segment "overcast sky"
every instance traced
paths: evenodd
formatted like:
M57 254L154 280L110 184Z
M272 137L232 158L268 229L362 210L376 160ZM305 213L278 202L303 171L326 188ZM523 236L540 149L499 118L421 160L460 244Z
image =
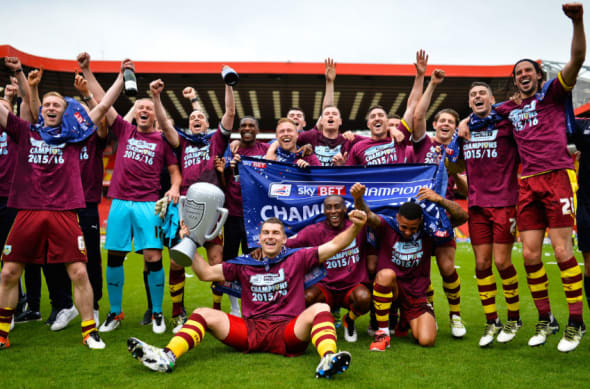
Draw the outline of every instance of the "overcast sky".
M242 1L220 0L194 1L129 1L125 0L83 1L11 0L2 5L1 44L9 44L22 51L40 56L73 60L80 51L89 51L93 59L119 60L126 57L140 61L227 61L320 62L328 55L341 63L412 63L418 48L424 48L430 55L430 64L511 64L523 57L564 62L568 60L572 32L571 21L561 12L561 2L552 0L460 0L384 1L264 0ZM590 1L586 1L586 14L590 13Z

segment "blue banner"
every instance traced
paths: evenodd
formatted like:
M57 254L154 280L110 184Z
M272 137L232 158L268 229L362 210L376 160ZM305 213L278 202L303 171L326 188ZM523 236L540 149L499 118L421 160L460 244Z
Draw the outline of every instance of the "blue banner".
M243 157L239 167L243 203L244 223L250 247L258 246L259 229L263 221L271 217L276 217L283 221L288 236L293 235L306 226L323 220L323 201L326 196L334 194L343 196L349 209L353 207L353 199L348 190L358 181L366 186L365 201L371 210L377 213L394 216L398 207L409 199L416 196L420 187L426 186L432 188L444 197L447 177L444 165L424 164L416 164L368 166L316 167L301 169L291 164L245 157ZM440 238L449 237L444 232L440 232Z

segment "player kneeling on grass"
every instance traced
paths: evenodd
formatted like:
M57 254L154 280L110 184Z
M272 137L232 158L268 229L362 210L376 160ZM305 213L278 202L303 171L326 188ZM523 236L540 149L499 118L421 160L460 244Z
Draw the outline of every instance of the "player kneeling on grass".
M304 275L349 245L362 229L367 218L363 211L353 210L348 215L353 224L330 241L317 247L295 250L286 249L285 244L287 239L282 221L275 218L268 219L262 225L259 239L263 260L256 260L247 255L219 264L211 266L196 252L193 262L193 268L201 281L238 281L242 291L242 319L211 308L196 308L183 327L170 341L164 349L153 347L135 338L128 339L128 348L132 355L153 371L170 372L176 363L176 359L201 342L207 330L224 343L244 352L267 352L289 356L302 355L311 339L322 359L316 370L316 377L328 377L344 371L349 367L351 356L347 351L337 352L335 328L329 306L323 303L316 303L305 309L304 288Z
M426 297L426 293L430 282L430 269L434 246L434 238L427 234L423 223L424 217L422 207L415 202L406 202L401 206L395 219L378 215L369 210L363 198L366 186L357 183L349 190L355 201L355 207L368 213L368 226L375 230L379 243L377 273L373 288L373 299L379 328L370 347L370 351L384 351L390 345L389 322L389 312L393 301L397 298L401 313L400 322L409 324L413 336L421 346L429 347L434 345L437 333L434 312ZM431 189L422 186L418 193L418 200L428 200L441 206L449 213L451 225L456 226L466 222L469 216L459 205L442 197Z

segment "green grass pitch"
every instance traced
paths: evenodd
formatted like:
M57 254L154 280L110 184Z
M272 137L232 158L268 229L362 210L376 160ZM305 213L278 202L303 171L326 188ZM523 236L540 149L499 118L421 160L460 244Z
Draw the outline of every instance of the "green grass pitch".
M368 351L371 340L367 335L368 315L358 318L359 341L353 344L345 343L339 329L339 347L352 353L351 367L347 372L328 381L314 379L314 373L319 357L311 345L303 356L293 358L264 354L241 354L224 345L208 334L202 344L181 358L172 374L163 374L149 371L131 357L126 348L126 338L134 336L163 348L172 334L154 335L149 327L140 326L139 322L146 308L141 258L131 254L125 264L126 277L123 306L126 317L119 330L102 335L108 347L101 351L91 351L82 345L78 318L64 330L55 334L42 322L18 324L10 336L11 347L0 352L0 388L77 388L126 387L143 388L206 387L217 388L240 387L283 387L306 388L323 386L371 388L404 387L466 387L491 388L556 387L579 388L587 386L590 379L588 340L584 339L576 351L566 354L558 352L556 347L567 321L567 308L558 269L550 247L545 245L543 257L550 281L550 297L553 311L563 329L559 334L549 337L546 346L531 349L527 344L537 319L524 274L520 245L515 246L513 260L518 272L523 326L514 341L508 344L495 343L487 349L480 349L477 344L483 330L484 318L475 283L473 255L469 244L458 244L456 263L462 284L461 297L462 316L468 331L463 340L452 339L448 323L448 305L443 293L438 269L433 261L432 276L435 292L435 308L439 330L435 347L428 349L417 346L411 338L392 338L391 348L382 353ZM188 311L200 306L211 306L211 293L208 284L199 281L194 277L187 278L185 304ZM506 318L505 302L499 285L497 304L502 321ZM46 288L43 286L42 317L46 319L50 311ZM101 321L105 318L108 308L106 286L101 306ZM171 307L170 298L166 292L163 313L169 318ZM584 299L585 322L590 323L587 304ZM229 301L224 296L223 309L229 311ZM578 251L578 263L583 262ZM164 263L167 269L167 252Z

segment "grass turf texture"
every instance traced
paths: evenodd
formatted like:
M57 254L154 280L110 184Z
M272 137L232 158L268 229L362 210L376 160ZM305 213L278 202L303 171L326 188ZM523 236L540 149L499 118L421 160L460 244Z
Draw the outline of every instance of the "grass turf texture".
M311 344L303 356L291 358L267 354L242 354L220 343L210 334L206 335L203 343L178 360L175 371L171 374L156 373L148 370L130 356L126 348L127 337L134 336L160 347L165 346L171 336L170 327L164 336L152 333L151 326L138 325L147 306L142 276L143 263L139 256L131 254L125 264L126 277L123 304L126 317L119 329L102 335L107 346L105 350L91 351L81 344L80 322L77 318L62 332L52 332L44 323L50 310L45 286L43 290L42 309L43 322L19 323L10 335L11 347L0 352L0 388L27 387L116 387L152 388L185 386L222 388L229 387L390 387L513 387L585 387L590 376L587 366L589 341L584 339L576 351L566 354L558 352L556 347L567 321L567 309L558 268L552 255L543 255L550 282L550 297L553 311L561 326L561 331L548 339L546 346L531 348L526 344L534 332L537 315L524 275L520 245L513 252L513 260L518 271L523 327L513 342L506 344L495 344L483 350L478 345L485 320L477 292L472 251L468 244L458 244L456 263L462 284L462 315L467 327L467 334L463 340L452 339L448 323L448 305L445 298L438 269L433 260L432 277L435 290L435 308L439 329L435 347L428 349L417 346L410 335L405 338L392 338L391 348L383 353L367 351L371 340L367 335L368 314L357 320L358 342L351 344L345 342L340 328L338 347L352 353L351 369L329 381L315 379L313 375L320 358ZM188 312L198 306L212 306L210 286L194 277L187 278L185 304ZM505 321L507 308L498 282L499 293L496 299L500 318ZM101 321L105 318L108 308L108 297L105 285L101 308ZM166 291L164 303L164 315L169 318L171 307L170 297ZM584 299L585 322L590 324L587 304ZM229 301L224 296L223 309L229 312ZM544 246L544 253L552 253L550 246ZM579 251L576 255L579 263L583 262ZM166 273L168 267L165 253Z

